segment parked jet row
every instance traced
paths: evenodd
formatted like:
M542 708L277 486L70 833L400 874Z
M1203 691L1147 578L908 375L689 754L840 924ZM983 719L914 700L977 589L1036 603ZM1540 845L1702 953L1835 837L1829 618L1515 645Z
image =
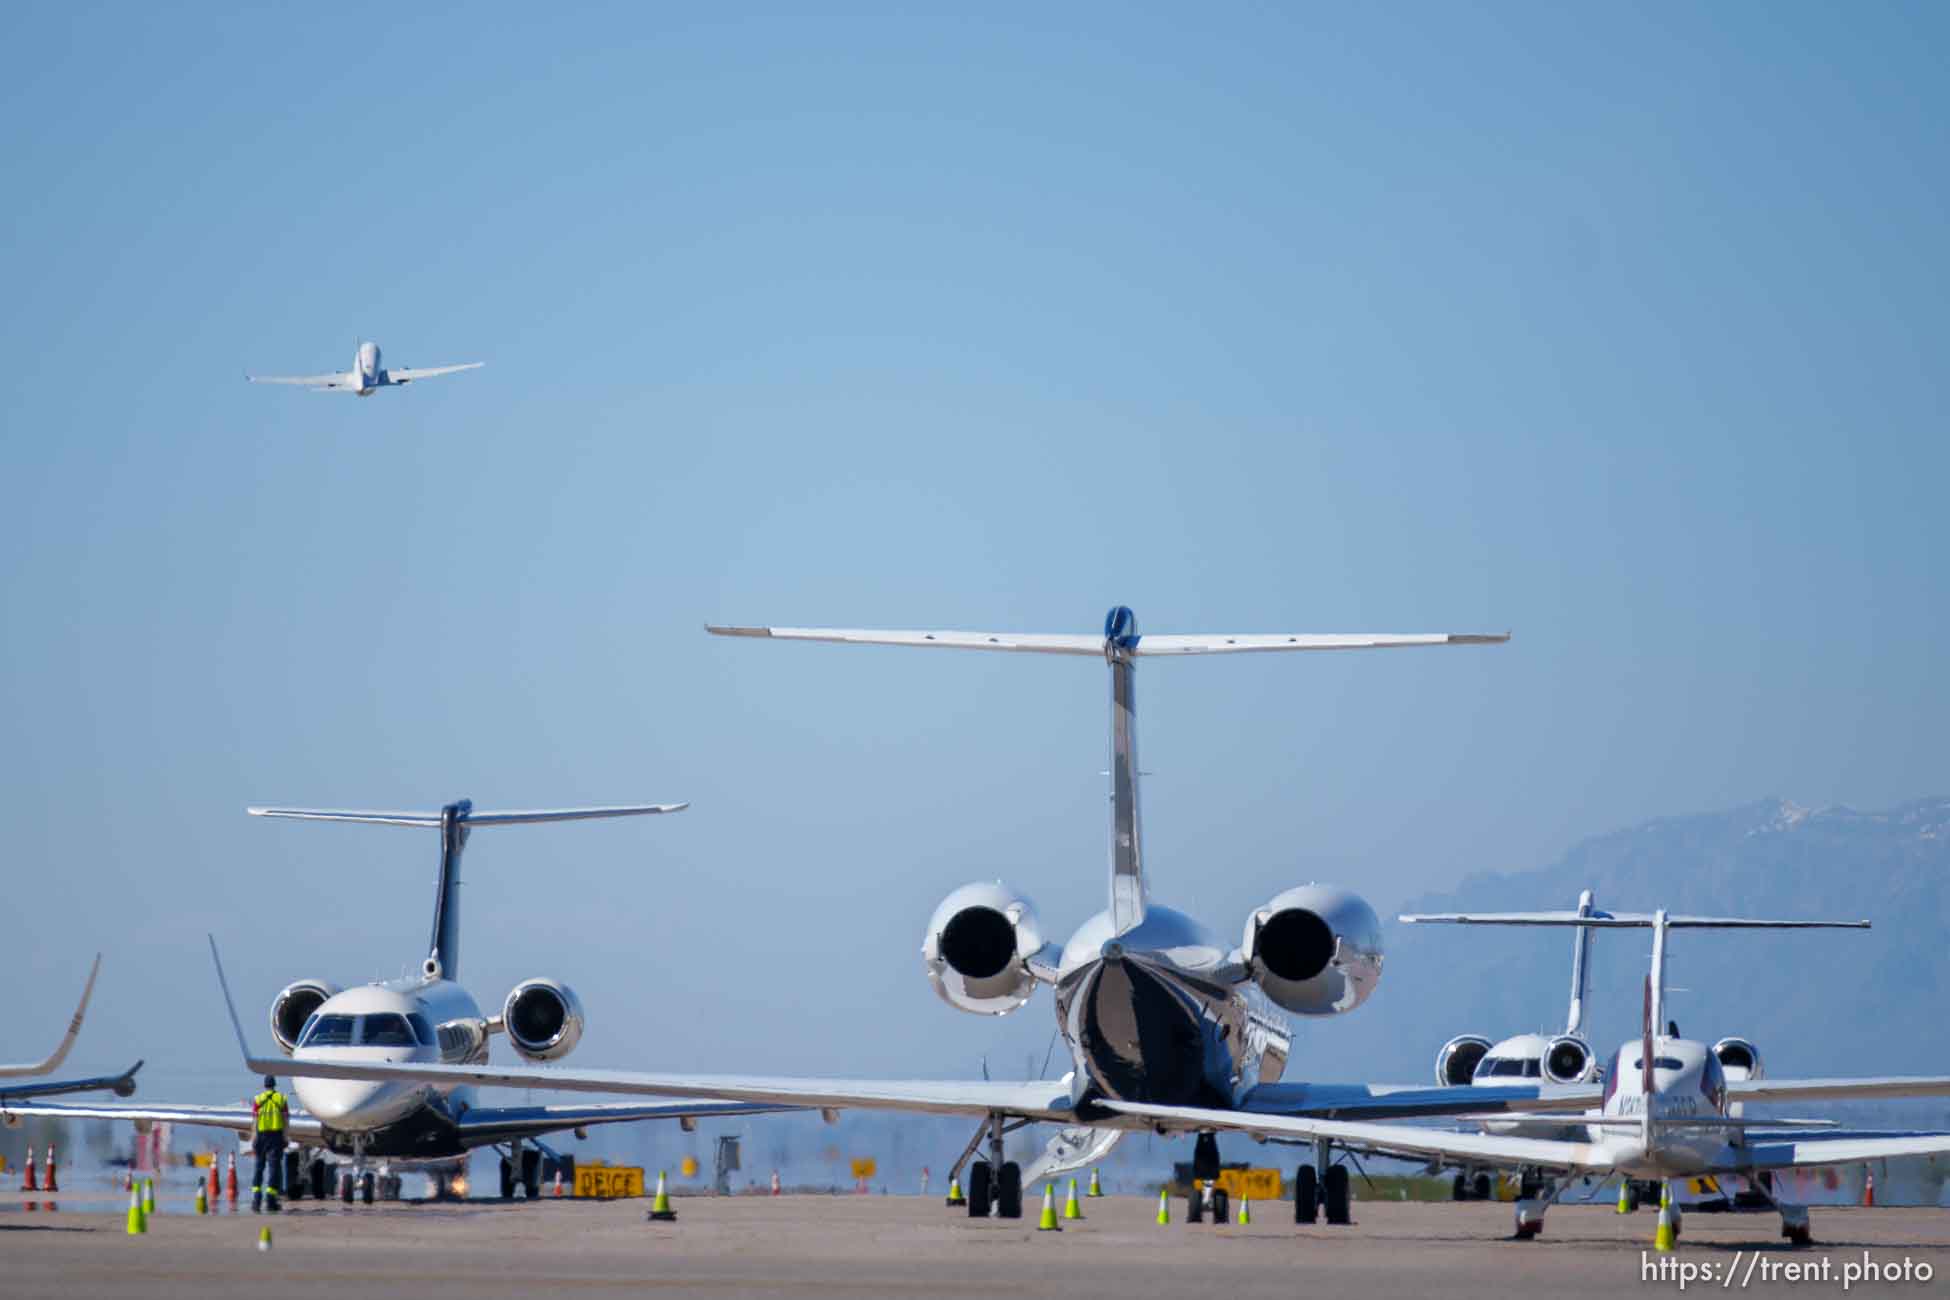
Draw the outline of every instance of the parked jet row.
M135 1091L135 1076L143 1064L139 1061L121 1074L78 1079L40 1082L26 1084L10 1082L19 1079L39 1079L59 1069L65 1062L80 1032L101 966L101 956L97 953L79 1003L64 1036L52 1054L35 1063L0 1064L0 1116L5 1113L3 1108L32 1098L104 1090L127 1098Z
M598 1124L747 1114L781 1109L775 1105L717 1101L497 1107L479 1105L470 1086L328 1081L298 1070L303 1063L348 1060L484 1063L492 1036L505 1036L518 1056L535 1062L561 1059L577 1045L586 1023L582 1004L570 986L548 977L523 980L508 993L496 1015L487 1016L460 983L460 858L473 829L672 813L689 806L679 803L513 812L477 812L466 799L432 812L380 812L251 807L252 816L429 828L439 831L441 847L430 944L415 977L345 989L319 978L298 979L281 990L270 1004L270 1032L286 1057L258 1073L296 1075L294 1091L301 1108L290 1119L285 1185L289 1194L364 1200L398 1197L401 1169L417 1168L431 1177L437 1197L462 1188L468 1152L486 1146L500 1149L500 1194L511 1197L518 1185L531 1200L540 1194L541 1137ZM179 1123L251 1132L255 1114L243 1106L56 1104L12 1107L11 1114Z
M1194 1174L1209 1179L1218 1173L1217 1131L1312 1144L1315 1160L1296 1174L1296 1214L1311 1222L1323 1202L1329 1222L1348 1222L1348 1169L1332 1161L1335 1148L1518 1162L1549 1171L1605 1169L1663 1177L1676 1170L1754 1169L1950 1148L1950 1138L1840 1141L1818 1151L1798 1141L1732 1150L1725 1135L1741 1126L1726 1114L1727 1100L1950 1094L1950 1078L1730 1082L1712 1052L1648 1034L1629 1071L1614 1068L1602 1096L1590 1083L1561 1086L1521 1077L1431 1089L1283 1082L1293 1044L1282 1012L1325 1017L1354 1010L1371 994L1382 970L1379 928L1373 911L1354 894L1314 883L1286 890L1248 916L1240 945L1228 948L1186 914L1152 901L1147 885L1139 811L1134 683L1142 657L1500 642L1503 636L1140 636L1131 610L1118 606L1107 616L1101 636L711 626L718 635L1104 657L1111 678L1108 905L1060 945L1047 941L1030 899L999 881L956 889L936 910L923 933L922 955L935 989L952 1007L979 1014L1008 1014L1048 983L1074 1069L1057 1083L950 1082L673 1074L518 1066L304 1060L289 1068L319 1078L456 1086L471 1084L980 1116L971 1150L987 1137L989 1159L971 1167L966 1193L970 1215L1021 1213L1021 1170L1003 1157L1003 1135L1032 1122L1061 1123L1068 1141L1090 1127L1195 1134ZM1494 1114L1525 1122L1540 1112L1554 1125L1595 1100L1606 1109L1587 1126L1601 1137L1582 1143L1488 1134L1431 1133L1377 1120L1410 1116ZM1672 925L1729 924L1694 918L1598 918L1585 908L1561 924L1655 926L1655 985L1662 991L1664 935ZM1519 1227L1541 1224L1542 1204L1533 1196L1519 1210ZM239 1047L252 1070L277 1065L251 1050L238 1026ZM1621 1142L1613 1130L1629 1114L1638 1136ZM1805 1220L1784 1209L1784 1222L1805 1240Z

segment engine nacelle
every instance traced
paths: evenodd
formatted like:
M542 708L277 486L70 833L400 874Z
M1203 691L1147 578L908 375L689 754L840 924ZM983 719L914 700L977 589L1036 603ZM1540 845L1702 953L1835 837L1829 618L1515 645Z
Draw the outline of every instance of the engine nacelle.
M1379 923L1371 907L1357 895L1337 888L1310 884L1283 892L1248 918L1240 951L1254 979L1276 1004L1295 1014L1323 1016L1354 1010L1371 994L1381 975L1382 947Z
M1589 1044L1575 1035L1563 1035L1551 1039L1545 1046L1541 1058L1541 1071L1544 1078L1551 1083L1566 1084L1589 1081L1595 1058Z
M1004 1015L1027 1003L1038 983L1027 962L1045 946L1033 902L1003 882L975 882L955 890L936 908L927 925L921 950L932 985L943 1000L960 1010L977 1014Z
M1438 1086L1468 1086L1471 1082L1477 1067L1492 1045L1489 1039L1475 1035L1460 1035L1446 1042L1438 1052L1435 1062L1435 1075Z
M1764 1065L1758 1049L1751 1041L1738 1037L1727 1037L1716 1042L1711 1050L1721 1066L1726 1079L1731 1082L1760 1080L1764 1075Z
M292 1054L306 1022L323 1003L341 991L340 986L323 980L306 979L292 983L279 992L271 1005L269 1016L272 1033L279 1048L288 1056Z
M502 1027L511 1044L523 1059L536 1062L552 1061L564 1057L577 1045L585 1027L585 1016L579 999L568 985L552 979L538 978L524 981L511 990L504 1002L501 1018Z

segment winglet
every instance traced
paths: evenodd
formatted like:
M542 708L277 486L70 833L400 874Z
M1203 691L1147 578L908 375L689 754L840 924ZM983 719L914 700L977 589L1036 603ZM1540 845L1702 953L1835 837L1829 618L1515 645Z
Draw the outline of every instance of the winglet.
M33 1077L49 1073L59 1068L67 1058L78 1036L98 976L102 958L98 951L78 1005L72 1017L65 1035L53 1053L41 1061L16 1065L0 1065L0 1078Z
M255 1070L259 1064L253 1057L240 1021L213 934L206 934L212 956L216 974L236 1040L241 1054L247 1067Z

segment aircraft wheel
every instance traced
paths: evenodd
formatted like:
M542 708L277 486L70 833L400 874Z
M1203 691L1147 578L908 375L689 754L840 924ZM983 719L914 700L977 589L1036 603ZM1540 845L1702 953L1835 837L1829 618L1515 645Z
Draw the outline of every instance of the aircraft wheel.
M1222 1189L1214 1189L1212 1208L1212 1220L1215 1225L1223 1225L1229 1222L1229 1194Z
M514 1169L511 1161L504 1157L499 1160L499 1198L505 1201L513 1199L515 1186L515 1178Z
M990 1214L992 1195L992 1177L990 1165L984 1161L976 1161L970 1165L966 1198L969 1218L987 1218Z
M524 1150L521 1155L520 1170L520 1180L527 1200L541 1199L541 1164L542 1156L540 1150Z
M1349 1177L1346 1165L1334 1165L1327 1170L1324 1182L1323 1194L1326 1222L1335 1225L1343 1225L1351 1223Z
M1204 1195L1202 1189L1194 1188L1189 1195L1186 1214L1186 1224L1201 1224L1204 1220Z
M330 1191L330 1182L331 1168L327 1161L321 1157L312 1162L307 1172L311 1195L316 1200L322 1201L328 1198Z
M354 1194L354 1179L349 1169L341 1172L339 1189L341 1202L348 1205L353 1204Z
M1463 1174L1459 1172L1454 1177L1452 1184L1452 1200L1458 1202L1465 1201L1468 1197L1467 1181Z
M1297 1168L1294 1183L1294 1196L1296 1224L1311 1224L1317 1222L1319 1190L1316 1170L1312 1165Z
M360 1194L362 1203L369 1206L374 1203L376 1196L376 1174L368 1170L361 1178Z
M1012 1161L1003 1163L996 1193L998 1216L1005 1219L1020 1219L1022 1215L1021 1169L1018 1163Z

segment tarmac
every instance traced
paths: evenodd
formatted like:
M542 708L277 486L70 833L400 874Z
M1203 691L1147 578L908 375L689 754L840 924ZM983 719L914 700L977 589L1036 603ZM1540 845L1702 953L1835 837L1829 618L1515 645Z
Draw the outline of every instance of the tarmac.
M1551 1210L1541 1240L1514 1242L1508 1205L1357 1202L1352 1227L1295 1226L1290 1202L1256 1204L1250 1227L1186 1224L1182 1199L1173 1200L1170 1226L1155 1225L1156 1199L1117 1197L1083 1201L1085 1221L1038 1233L1034 1221L974 1221L932 1199L878 1196L682 1197L675 1224L647 1223L645 1200L293 1205L277 1217L228 1212L200 1217L164 1202L143 1236L129 1236L112 1192L55 1198L0 1193L0 1297L126 1296L149 1300L291 1297L501 1297L559 1294L744 1297L848 1296L1221 1297L1325 1295L1478 1297L1645 1295L1648 1288L1680 1291L1679 1265L1695 1270L1685 1289L1843 1291L1845 1273L1868 1264L1903 1274L1897 1281L1853 1276L1849 1292L1940 1294L1950 1285L1950 1210L1909 1208L1813 1210L1816 1246L1794 1251L1780 1241L1775 1215L1689 1214L1678 1250L1666 1257L1650 1251L1655 1212L1619 1216L1607 1207L1562 1205ZM257 1250L258 1230L272 1228L273 1249ZM1815 1281L1785 1277L1788 1264L1809 1270Z

